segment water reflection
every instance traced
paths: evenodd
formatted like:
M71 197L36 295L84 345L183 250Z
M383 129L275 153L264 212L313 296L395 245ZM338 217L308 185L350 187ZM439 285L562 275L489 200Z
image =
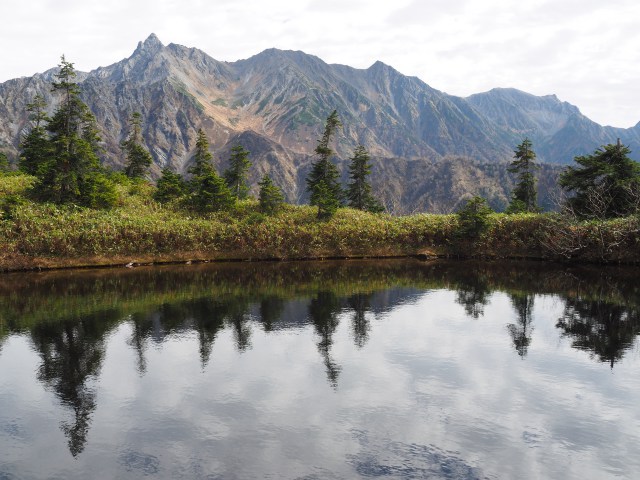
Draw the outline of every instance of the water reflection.
M356 472L366 478L375 477L384 477L414 479L425 479L478 480L487 478L480 468L470 466L454 452L443 451L432 445L419 445L381 439L371 439L367 432L357 431L354 436L364 448L363 452L350 458ZM380 451L385 455L381 459Z
M348 298L347 303L349 307L353 310L352 321L352 333L356 347L361 348L365 345L368 339L370 328L370 322L367 318L367 314L371 309L371 300L374 294L368 293L358 293Z
M340 311L351 312L351 328L355 345L360 348L366 344L371 326L367 316L391 309L412 296L408 293L448 287L456 292L456 299L470 318L481 319L494 291L506 291L516 314L516 321L505 325L518 356L525 357L530 347L533 329L532 316L536 294L554 294L565 303L565 312L556 325L564 336L571 337L576 348L590 351L601 361L615 364L638 336L638 306L640 298L634 271L610 269L556 269L537 264L502 264L399 261L378 263L372 262L202 266L140 269L136 271L59 272L39 275L6 275L0 278L0 349L5 337L11 333L27 331L41 344L41 330L53 333L67 323L82 331L96 316L109 318L108 325L128 320L133 326L130 344L137 352L137 367L142 375L146 369L145 351L149 342L160 344L169 336L192 331L197 333L202 366L207 366L217 333L226 328L232 329L237 349L243 351L251 347L251 320L258 320L265 332L302 325L307 317L320 337L317 347L327 365L331 378L337 378L339 370L331 359L332 336L338 326ZM52 344L66 345L65 341L51 339ZM61 331L55 335L71 335Z
M326 374L329 382L336 389L341 368L333 361L330 351L333 343L332 337L338 326L339 322L338 317L341 307L338 297L332 292L321 291L311 301L309 305L309 315L316 332L320 339L317 345L318 350L323 359L326 370Z
M484 308L488 305L491 292L489 285L484 275L479 271L474 275L466 275L458 279L456 283L456 302L463 306L467 314L474 319L478 319L484 315Z
M146 369L145 352L149 341L158 344L164 342L167 337L193 331L197 334L198 339L200 360L203 368L208 364L214 342L219 331L230 325L234 330L237 348L244 351L249 345L250 332L247 326L248 301L242 297L232 297L225 301L217 299L206 298L177 302L173 304L163 304L156 310L144 314L140 313L129 316L132 324L132 337L128 343L135 348L137 353L139 373L144 374Z
M259 320L262 324L265 332L270 332L274 330L274 325L278 323L283 313L285 306L285 299L275 296L268 296L260 300L259 315Z
M72 420L62 422L61 427L68 440L69 450L74 457L83 452L91 421L91 416L96 407L96 393L91 384L99 375L105 351L105 337L114 325L117 318L107 313L81 319L65 319L56 322L36 324L31 330L31 339L42 360L36 377L48 387L52 389L63 405L71 410Z
M532 315L534 304L534 295L523 293L513 293L509 295L512 304L517 313L517 323L506 325L512 339L514 347L519 355L524 358L527 354L528 348L531 342L533 329L532 322Z
M364 348L376 327L372 322L381 312L390 312L435 290L455 291L455 301L463 307L468 319L481 319L497 291L508 295L514 315L504 319L502 330L507 347L523 359L533 348L533 314L539 294L552 295L562 304L563 312L555 325L560 336L570 338L573 348L588 351L595 360L614 366L633 347L640 332L638 283L635 270L597 269L556 269L533 264L511 266L468 262L455 263L441 262L427 263L407 260L391 262L367 262L247 265L218 265L141 269L134 271L61 272L41 275L7 275L0 279L0 356L5 338L12 333L27 335L40 359L37 380L54 393L71 418L60 422L72 457L77 457L84 451L97 402L96 385L102 368L108 335L120 324L130 325L128 344L135 353L135 368L140 376L147 375L149 346L164 344L170 338L188 334L197 338L197 352L202 370L206 370L221 332L231 332L236 351L244 354L252 349L252 338L258 335L257 327L268 334L308 326L312 329L316 350L322 362L326 380L337 393L344 367L335 360L334 343L342 318L356 348ZM361 453L350 458L361 475L418 475L434 473L428 468L404 471ZM478 472L454 456L430 448L423 453L459 476L474 478ZM130 450L120 458L126 465L144 463L152 474L157 471L157 460L149 461ZM397 443L393 448L400 457L414 446Z
M616 304L601 299L591 300L580 298L567 298L562 316L557 323L557 327L561 330L563 335L572 339L572 347L588 351L600 361L609 363L613 370L615 362L620 361L627 350L631 348L640 332L640 317L638 307Z

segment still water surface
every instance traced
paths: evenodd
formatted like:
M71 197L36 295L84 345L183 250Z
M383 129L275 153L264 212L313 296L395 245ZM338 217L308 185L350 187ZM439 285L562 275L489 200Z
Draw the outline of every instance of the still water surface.
M572 269L524 263L433 262L395 261L200 265L144 268L121 271L84 271L0 276L0 479L168 478L259 479L445 478L450 479L583 479L636 478L640 469L640 309L639 269Z

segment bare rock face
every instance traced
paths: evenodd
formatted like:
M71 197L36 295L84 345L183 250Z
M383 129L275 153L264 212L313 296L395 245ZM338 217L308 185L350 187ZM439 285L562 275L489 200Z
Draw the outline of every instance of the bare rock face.
M508 200L509 179L504 170L504 162L511 159L514 147L527 135L534 143L539 160L569 164L574 155L588 153L601 144L619 138L640 153L640 123L630 130L601 127L580 114L578 109L553 97L538 97L514 90L495 90L463 99L435 90L417 78L405 76L379 61L364 71L341 65L329 65L316 57L299 52L270 49L248 59L230 63L216 61L202 51L173 44L166 46L153 34L139 44L131 56L113 65L77 75L83 98L96 116L105 146L104 163L118 169L125 163L120 144L127 134L127 120L133 111L142 113L144 140L154 159L152 175L155 179L166 165L185 173L194 149L197 130L202 127L209 138L217 165L224 170L231 148L238 143L251 152L253 187L264 173L269 173L291 202L306 201L305 178L327 116L336 108L343 124L334 145L340 165L346 173L346 161L359 143L366 147L374 159L372 182L385 197L389 208L400 213L417 210L450 211L469 192L488 194L497 208ZM50 94L54 70L0 84L0 150L15 158L21 137L30 128L25 107L38 93L46 99L50 113L55 109L57 99Z

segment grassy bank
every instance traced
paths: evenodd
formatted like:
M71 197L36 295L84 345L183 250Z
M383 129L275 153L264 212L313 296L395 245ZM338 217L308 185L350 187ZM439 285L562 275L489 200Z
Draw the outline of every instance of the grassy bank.
M488 219L488 229L476 238L462 236L457 216L420 214L402 217L372 214L350 209L341 209L330 221L317 221L314 207L288 205L274 217L259 214L257 201L241 201L230 211L199 215L174 205L161 205L152 199L153 186L145 184L124 184L118 186L119 206L110 210L97 210L32 202L25 196L33 177L17 175L0 177L0 271L66 267L211 260L284 259L421 255L474 257L519 257L613 263L632 263L640 261L640 239L638 218L630 218L604 222L575 223L553 215L515 215L493 214Z

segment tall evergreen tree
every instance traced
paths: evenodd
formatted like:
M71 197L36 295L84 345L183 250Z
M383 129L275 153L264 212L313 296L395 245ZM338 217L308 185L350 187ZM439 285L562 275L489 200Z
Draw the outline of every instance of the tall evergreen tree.
M638 211L638 200L640 196L640 165L628 157L632 150L619 143L605 145L595 150L593 154L584 156L577 156L574 160L580 167L569 166L560 176L559 185L574 195L567 200L568 205L578 215L583 217L608 218L628 215Z
M353 208L364 210L376 213L384 210L381 204L371 193L371 186L366 179L371 174L370 155L364 146L360 145L355 149L349 166L350 180L346 194L348 201L348 205Z
M512 198L509 206L507 210L508 213L533 212L540 211L537 202L537 180L535 176L535 172L539 167L535 162L536 155L532 148L532 143L527 137L522 143L517 146L514 152L514 159L508 168L508 172L517 174L517 183L512 194Z
M212 163L212 155L209 150L209 142L203 130L199 128L196 144L196 149L193 158L193 162L188 171L192 174L192 178L189 184L191 192L191 203L198 210L205 212L223 210L230 208L234 203L234 198L223 178L218 175Z
M259 203L260 211L269 215L276 213L281 207L284 202L284 197L280 189L275 185L270 177L266 173L258 184L260 188L259 193Z
M148 170L152 163L152 158L150 153L142 144L142 115L138 112L134 112L129 119L129 124L130 132L128 138L121 144L124 150L127 158L127 164L125 168L125 174L130 178L143 178L148 172Z
M328 218L332 216L340 205L343 197L343 192L339 182L339 173L335 164L331 162L331 158L334 153L330 146L331 141L338 127L342 126L335 109L326 120L325 129L322 137L318 142L315 152L320 158L312 165L311 170L306 178L307 188L310 194L310 204L318 207L318 218Z
M47 125L51 155L43 165L38 167L38 180L35 191L45 200L61 203L71 203L95 207L108 207L114 204L116 197L114 187L105 177L99 163L100 141L95 119L87 106L80 98L80 88L75 81L76 73L72 64L62 56L59 71L56 75L57 81L53 82L53 91L62 97L60 105Z
M39 169L49 160L52 153L50 144L45 126L49 119L46 113L46 103L43 97L38 93L31 103L27 104L27 109L32 126L30 131L22 139L20 146L21 151L18 165L20 170L31 175L37 175Z
M229 168L223 174L225 180L234 197L238 199L243 199L247 198L249 189L247 185L247 172L252 163L248 158L250 152L246 150L240 145L236 145L231 150L231 156L229 160L230 164Z
M201 176L213 170L212 155L209 150L209 142L207 137L203 130L199 129L197 134L196 149L193 158L193 163L187 171L195 177Z

